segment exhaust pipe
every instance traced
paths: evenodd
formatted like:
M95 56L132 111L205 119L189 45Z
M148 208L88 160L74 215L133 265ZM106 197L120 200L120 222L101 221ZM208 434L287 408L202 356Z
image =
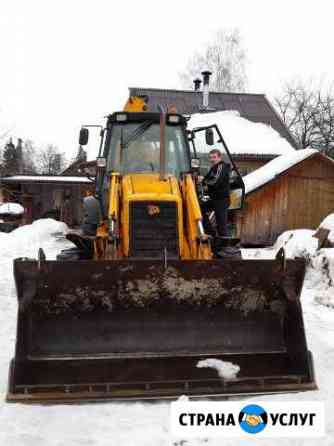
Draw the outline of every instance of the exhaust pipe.
M194 91L199 91L201 86L201 81L202 83L201 79L197 78L196 79L195 78L193 82L194 84Z
M208 71L204 71L201 73L203 77L203 107L204 109L208 109L209 105L209 83L210 77L212 74L213 73L207 70Z
M167 179L167 174L166 157L165 136L166 118L166 114L163 108L164 107L158 106L160 113L160 181L166 181Z

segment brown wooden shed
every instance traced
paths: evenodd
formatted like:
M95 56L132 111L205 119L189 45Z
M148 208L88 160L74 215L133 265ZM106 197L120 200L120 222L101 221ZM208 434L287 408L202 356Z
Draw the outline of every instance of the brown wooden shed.
M84 193L87 189L94 190L94 182L83 176L47 176L17 175L15 176L5 177L1 179L1 183L6 189L12 199L22 204L25 209L24 222L29 223L37 219L49 217L58 219L60 216L60 209L66 197L69 203L71 226L76 226L80 224L83 217L82 200Z
M253 245L271 245L281 233L287 230L307 228L316 229L324 218L329 214L334 212L334 161L315 150L306 149L297 151L288 155L282 155L244 178L246 187L246 197L245 208L236 215L236 232L244 246Z

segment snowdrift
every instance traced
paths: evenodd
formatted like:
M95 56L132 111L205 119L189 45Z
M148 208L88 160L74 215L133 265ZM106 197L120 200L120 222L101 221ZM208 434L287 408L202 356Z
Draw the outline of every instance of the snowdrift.
M0 254L8 259L13 259L17 257L31 257L36 258L39 247L43 248L49 244L52 239L52 235L56 233L66 233L67 229L67 225L64 223L56 221L52 219L42 219L34 222L30 225L25 225L20 227L8 234L4 233L0 233Z
M284 232L272 247L264 249L247 250L243 250L243 257L248 258L252 257L257 258L274 258L279 249L283 247L288 258L295 258L302 257L307 260L307 265L306 280L307 286L313 290L313 302L334 308L334 248L325 248L319 249L319 240L315 236L317 231L306 229L299 229ZM334 214L331 214L323 220L318 229L324 228L329 230L328 240L334 241Z
M319 227L330 231L328 235L328 239L334 246L334 213L326 217L322 222Z

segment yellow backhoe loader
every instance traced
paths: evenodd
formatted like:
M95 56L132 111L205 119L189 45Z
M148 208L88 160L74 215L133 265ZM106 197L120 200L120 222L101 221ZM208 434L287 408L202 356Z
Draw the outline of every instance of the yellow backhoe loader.
M18 301L18 318L15 356L11 364L7 400L26 402L71 402L105 399L137 399L174 398L185 393L193 397L267 393L308 390L316 387L313 373L312 358L307 348L299 297L305 273L305 263L303 259L288 260L282 250L275 260L243 260L239 257L218 258L213 248L215 240L204 232L200 204L200 187L197 180L198 164L196 141L201 133L207 144L221 149L231 164L231 209L241 209L244 199L244 185L217 125L187 131L187 118L172 111L149 112L146 98L129 98L124 111L111 114L101 132L100 152L97 159L96 192L103 218L95 238L73 232L66 235L77 247L60 254L56 261L47 260L41 249L36 259L15 259L14 264ZM240 367L238 376L227 379L221 378L214 369L197 367L198 360L212 358L234 363ZM80 145L88 142L88 128L83 126L80 133Z

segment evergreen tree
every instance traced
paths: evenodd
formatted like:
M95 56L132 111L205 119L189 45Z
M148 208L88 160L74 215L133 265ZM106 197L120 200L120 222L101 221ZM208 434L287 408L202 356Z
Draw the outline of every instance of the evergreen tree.
M79 161L86 162L87 160L87 154L83 147L80 144L78 150L78 152L75 161Z
M3 152L3 169L4 175L14 175L20 173L21 163L22 159L21 154L22 156L22 151L20 154L20 147L18 151L14 144L13 143L11 138L8 143L5 146Z

